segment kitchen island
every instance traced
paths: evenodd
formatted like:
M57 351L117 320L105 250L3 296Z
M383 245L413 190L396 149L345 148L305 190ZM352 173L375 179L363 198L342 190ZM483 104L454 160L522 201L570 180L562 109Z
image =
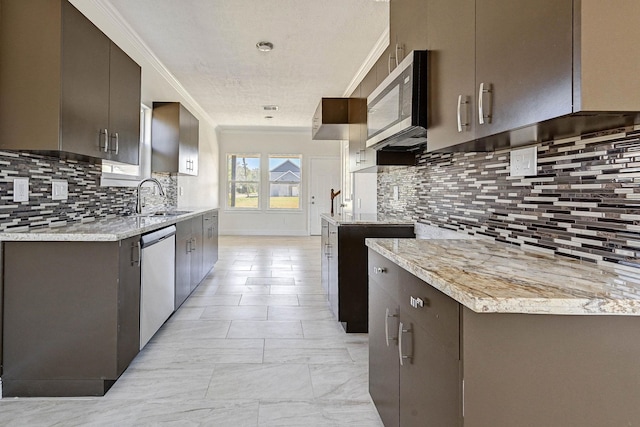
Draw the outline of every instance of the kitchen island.
M517 247L485 240L366 239L369 248L370 338L370 392L386 426L400 425L531 426L635 426L640 418L640 281L637 268L621 265L596 265L538 252L526 252Z
M367 332L368 319L367 266L367 249L364 243L365 238L380 237L415 237L413 221L403 221L381 217L375 214L361 214L357 215L345 214L321 214L322 226L322 255L321 262L323 287L327 295L330 307L334 315L346 332L351 333L360 333Z
M152 292L141 287L141 266L145 263L140 236L175 224L175 248L170 246L171 257L175 257L175 276L170 278L165 298L168 309L165 319L180 305L178 295L188 296L213 266L217 257L217 209L196 209L187 211L173 211L123 217L115 217L89 222L0 233L2 256L2 291L0 325L2 336L0 351L2 359L2 396L77 396L102 395L112 386L141 348L141 302L153 300Z

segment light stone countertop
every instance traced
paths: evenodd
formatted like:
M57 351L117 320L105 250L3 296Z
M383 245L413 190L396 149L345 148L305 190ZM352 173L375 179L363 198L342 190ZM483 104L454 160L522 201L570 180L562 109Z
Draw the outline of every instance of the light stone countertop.
M114 216L99 220L83 222L76 222L66 225L46 227L38 227L22 231L8 231L0 232L0 241L117 241L156 230L203 214L212 211L218 211L214 208L184 209L180 208L175 210L186 213L169 216Z
M334 214L333 216L329 213L320 213L321 218L326 220L330 223L337 226L346 225L385 225L390 226L397 225L401 226L414 225L414 221L408 220L400 220L393 218L389 218L379 217L376 213L364 214L358 214L354 215L350 214Z
M571 315L640 315L640 269L621 265L600 265L585 263L573 259L523 250L515 246L487 240L431 240L409 239L366 239L367 246L475 312L482 313L515 313Z

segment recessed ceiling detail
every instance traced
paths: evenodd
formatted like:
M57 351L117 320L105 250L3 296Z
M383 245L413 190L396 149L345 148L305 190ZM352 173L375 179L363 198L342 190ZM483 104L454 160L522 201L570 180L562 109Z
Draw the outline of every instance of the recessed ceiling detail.
M256 46L259 51L266 52L273 50L274 45L270 42L265 41L261 41L261 42L256 43Z

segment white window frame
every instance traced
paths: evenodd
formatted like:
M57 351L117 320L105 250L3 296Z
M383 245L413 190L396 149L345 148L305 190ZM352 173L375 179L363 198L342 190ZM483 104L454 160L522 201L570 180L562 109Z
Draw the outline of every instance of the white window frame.
M262 176L263 172L263 157L261 153L244 153L232 152L225 154L226 172L224 199L225 201L225 209L231 211L235 211L254 212L262 210L263 194L262 184L263 180ZM230 206L229 201L229 196L232 183L230 167L230 160L231 156L257 158L259 167L258 180L256 181L242 181L234 180L237 183L257 184L258 202L257 207L246 207Z
M131 165L105 160L102 161L103 172L101 178L101 186L135 186L140 180L151 176L151 127L152 109L141 103L140 116L140 142L139 165ZM131 171L131 173L122 173L108 172L109 166L112 170L115 168L122 167Z
M304 182L303 173L304 172L303 165L303 156L301 153L295 154L283 154L269 153L266 160L267 164L267 175L268 177L265 191L266 195L266 210L273 212L298 212L302 211L303 191L303 180ZM275 208L271 207L271 185L273 182L270 178L271 169L269 165L272 158L298 158L300 163L300 180L298 184L298 208Z

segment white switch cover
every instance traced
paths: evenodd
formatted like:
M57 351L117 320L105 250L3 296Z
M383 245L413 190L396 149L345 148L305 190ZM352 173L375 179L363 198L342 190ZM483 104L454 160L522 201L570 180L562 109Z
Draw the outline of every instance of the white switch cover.
M536 146L511 151L510 158L510 176L537 176L537 148Z
M25 202L29 201L29 178L15 178L13 188L13 202Z
M68 200L68 180L52 180L52 200Z

